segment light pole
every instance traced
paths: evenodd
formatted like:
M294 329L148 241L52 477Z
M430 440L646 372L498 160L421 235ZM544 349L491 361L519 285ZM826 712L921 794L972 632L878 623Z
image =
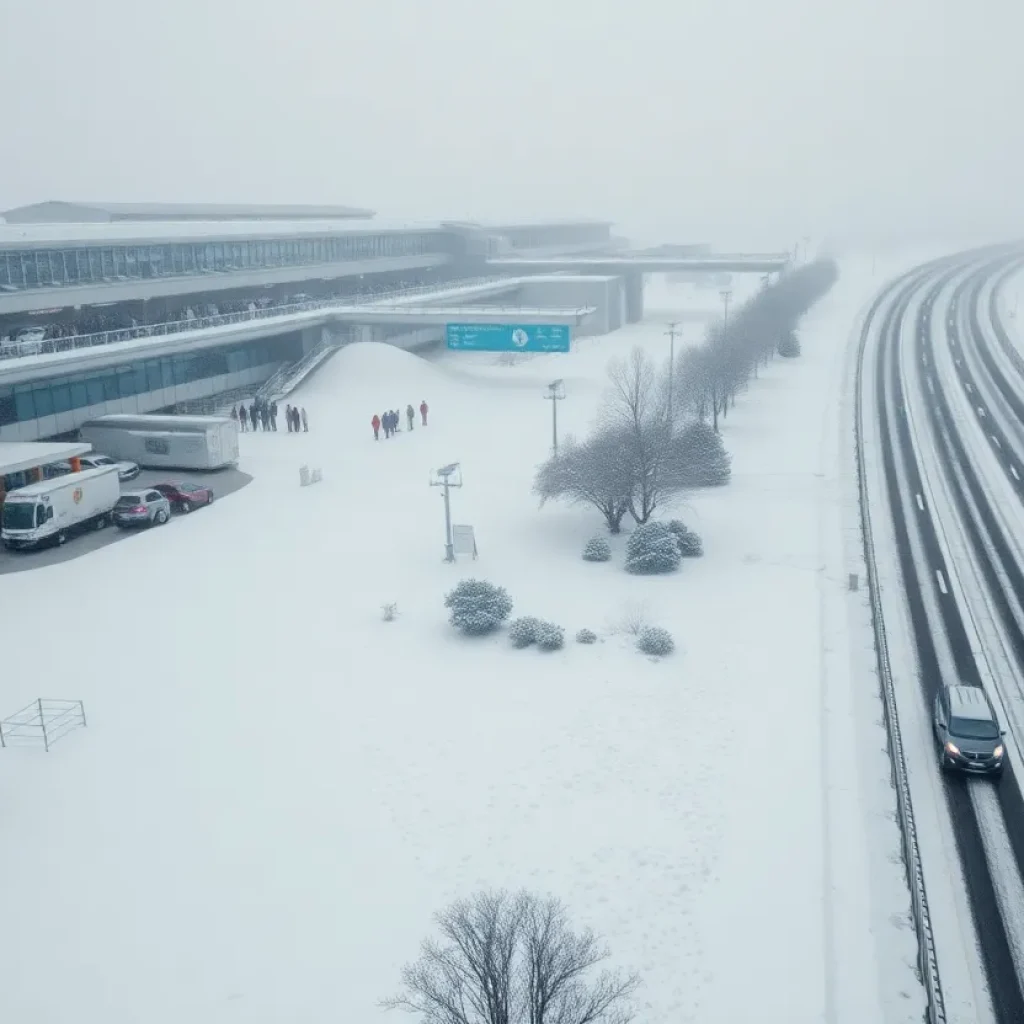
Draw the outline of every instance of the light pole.
M565 398L564 382L561 378L547 385L548 394L544 395L545 400L552 400L552 443L553 453L557 455L558 449L557 406L557 402Z
M445 517L445 562L455 562L454 554L450 505L450 489L463 486L459 464L456 462L445 466L436 471L437 480L430 480L430 486L438 486L443 488L443 494Z
M670 339L669 367L668 421L671 425L674 421L673 417L674 409L674 349L676 336L681 334L678 321L669 322L668 330L664 332Z
M722 298L724 310L723 327L723 341L727 341L728 329L728 324L729 306L732 293L732 289L724 289L720 291L720 297Z

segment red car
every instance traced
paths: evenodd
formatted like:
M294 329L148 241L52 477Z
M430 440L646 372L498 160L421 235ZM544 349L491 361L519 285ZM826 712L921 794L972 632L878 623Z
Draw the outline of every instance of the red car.
M183 513L187 513L200 506L212 504L214 499L214 494L212 488L185 482L180 483L158 483L152 487L169 499L172 508Z

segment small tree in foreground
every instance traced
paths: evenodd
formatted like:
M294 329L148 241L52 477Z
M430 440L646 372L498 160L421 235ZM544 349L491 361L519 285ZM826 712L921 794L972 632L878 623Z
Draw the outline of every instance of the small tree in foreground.
M660 627L647 627L637 636L637 647L642 653L652 656L665 656L672 653L675 648L674 640L668 631Z
M402 970L402 992L381 1004L388 1009L398 1008L419 1015L422 1024L628 1024L635 1015L629 1000L639 985L639 977L605 970L595 976L592 971L610 955L590 930L572 931L562 903L523 891L516 894L485 892L455 903L435 917L442 939L423 941L419 959Z
M786 358L793 358L798 357L801 353L801 348L798 336L794 330L789 330L781 339L778 344L777 349L779 355Z
M445 597L445 607L450 610L450 623L466 635L483 635L498 629L511 612L512 602L506 590L486 581L465 578Z
M676 570L680 566L681 556L676 537L666 524L659 522L649 522L635 528L627 541L626 563L625 567L628 572L645 575L668 573Z
M582 556L583 560L591 562L606 562L611 560L612 554L610 544L602 537L594 537L587 542L583 550Z
M703 555L703 547L701 539L697 533L691 530L680 519L672 519L667 524L668 528L675 536L680 553L682 557L698 557Z

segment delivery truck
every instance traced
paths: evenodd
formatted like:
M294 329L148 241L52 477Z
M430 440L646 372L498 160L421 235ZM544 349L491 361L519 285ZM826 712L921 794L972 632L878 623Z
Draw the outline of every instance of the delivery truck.
M50 543L61 545L75 532L91 528L102 528L110 523L112 511L121 493L116 464L60 476L16 489L7 494L0 515L0 538L8 549L30 549Z
M81 438L93 445L94 450L104 452L116 459L130 461L147 468L173 468L189 470L211 470L237 464L239 456L238 423L227 416L195 416L108 414L87 422L79 430Z

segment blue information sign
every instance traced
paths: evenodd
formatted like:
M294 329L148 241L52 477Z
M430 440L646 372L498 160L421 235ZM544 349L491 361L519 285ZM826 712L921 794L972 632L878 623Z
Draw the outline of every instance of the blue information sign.
M483 324L449 323L446 328L448 349L469 351L545 353L570 351L570 329L568 325L506 324Z

